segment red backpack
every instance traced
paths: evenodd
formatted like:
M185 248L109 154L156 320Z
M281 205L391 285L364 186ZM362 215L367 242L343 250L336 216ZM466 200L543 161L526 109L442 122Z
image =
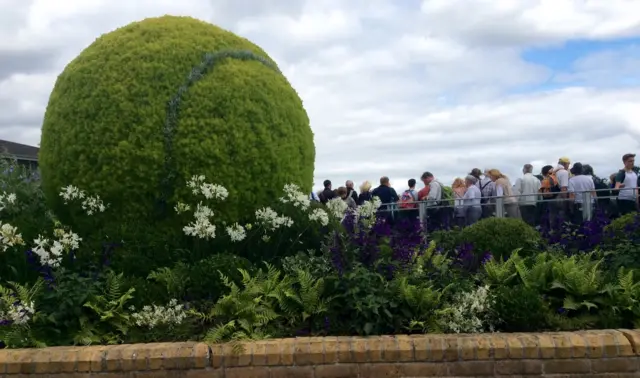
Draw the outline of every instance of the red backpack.
M414 192L416 191L409 189L404 191L400 199L399 203L399 207L403 209L412 209L417 208L417 204L415 201Z

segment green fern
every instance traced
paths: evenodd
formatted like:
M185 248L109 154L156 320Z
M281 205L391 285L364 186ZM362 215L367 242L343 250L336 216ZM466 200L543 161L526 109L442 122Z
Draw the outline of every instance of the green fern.
M514 250L511 255L510 258L504 261L495 260L493 257L483 265L486 276L486 282L491 285L508 285L514 281L518 274L515 265L516 261L522 260L519 255L518 250Z
M18 324L14 323L0 326L0 338L8 348L37 347L45 347L46 345L35 338L32 332L30 324L36 321L40 315L35 307L35 313L27 315L30 317L27 322ZM44 281L39 278L32 286L24 286L15 282L8 282L7 285L0 285L0 308L2 314L8 314L10 306L17 302L24 304L34 303L36 297L40 292L44 285Z
M186 272L188 272L188 266L183 263L179 263L173 268L163 267L151 272L148 276L147 279L156 281L165 287L169 296L177 298L183 296L190 278Z
M74 338L84 344L93 343L97 340L110 344L115 344L121 342L127 334L130 327L130 316L125 307L130 300L133 299L134 288L130 288L123 294L123 273L117 274L110 271L106 275L105 286L101 294L94 296L83 306L93 311L98 318L95 323L86 319L80 324L85 324Z
M441 330L439 326L438 319L442 314L441 304L443 295L447 292L450 286L445 287L443 290L437 289L430 285L420 284L418 285L410 283L407 277L400 277L393 280L391 284L393 292L404 306L406 312L410 313L410 319L409 324L404 327L410 331L429 332L437 332Z

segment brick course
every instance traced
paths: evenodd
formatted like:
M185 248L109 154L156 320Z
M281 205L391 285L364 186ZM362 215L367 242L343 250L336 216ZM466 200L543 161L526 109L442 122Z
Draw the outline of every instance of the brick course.
M73 378L87 377L176 378L336 378L362 377L367 378L388 377L513 377L517 376L582 377L640 377L640 330L600 330L565 333L509 334L380 336L376 337L320 337L271 340L246 343L243 353L233 353L231 345L212 345L190 342L78 347L56 347L40 349L0 350L0 376L12 378L22 377Z

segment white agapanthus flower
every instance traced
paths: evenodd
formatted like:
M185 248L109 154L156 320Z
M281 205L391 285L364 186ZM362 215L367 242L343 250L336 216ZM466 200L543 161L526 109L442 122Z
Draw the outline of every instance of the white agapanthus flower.
M10 205L11 205L15 204L17 197L15 193L11 193L3 192L0 196L0 211L4 210L4 209Z
M194 195L203 195L206 199L210 199L225 200L229 194L227 189L223 186L206 182L206 177L203 175L198 175L196 176L192 176L191 180L188 181L187 186L191 189Z
M0 222L0 247L4 252L10 247L18 245L25 245L20 232L19 234L17 227L13 226L8 223L4 223Z
M240 225L237 223L234 224L226 228L226 231L230 238L232 242L237 242L241 241L245 239L247 234L245 228Z
M41 264L53 267L59 266L64 254L65 253L79 248L79 244L82 240L77 234L70 231L66 231L62 229L54 229L54 235L55 239L51 240L39 235L34 241L32 251L39 257Z
M293 224L293 220L286 216L281 216L270 207L266 207L256 210L255 215L257 220L266 230L273 231L279 228L284 227L291 227Z
M373 197L371 201L367 201L357 208L357 214L359 217L370 218L375 217L376 214L382 203L379 197Z
M345 214L348 209L348 205L345 201L338 197L332 199L328 201L326 205L329 212L333 217L340 219L344 218Z
M179 214L190 211L191 210L191 206L185 203L179 202L175 205L174 210L177 211L175 212Z
M329 216L325 210L324 209L316 208L309 214L309 218L311 221L315 221L319 222L322 226L327 226L329 222Z
M82 190L72 185L68 185L70 186L63 187L61 192L59 194L62 198L65 204L68 204L77 200L79 200L82 208L87 215L92 215L96 213L101 213L105 211L107 207L102 200L98 195L88 195Z
M311 203L309 195L303 193L297 185L293 184L286 184L283 189L284 195L280 200L281 202L286 204L289 203L295 207L301 210L307 210L310 206Z

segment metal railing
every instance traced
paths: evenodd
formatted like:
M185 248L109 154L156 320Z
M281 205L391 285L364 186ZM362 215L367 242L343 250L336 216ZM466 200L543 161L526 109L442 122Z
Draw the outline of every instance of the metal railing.
M511 196L502 196L482 197L480 205L469 204L469 200L460 199L432 200L414 201L415 207L411 208L403 208L400 203L383 204L379 210L386 212L390 212L392 217L402 216L406 213L413 214L426 224L429 211L434 211L440 209L462 209L480 206L484 214L490 213L490 216L501 218L508 217L506 207L510 205L519 207L528 205L543 206L547 207L554 206L559 209L562 204L568 209L573 205L572 211L578 209L582 212L582 221L591 220L595 209L602 206L610 208L615 205L620 193L631 190L636 191L633 198L628 199L632 201L637 195L637 188L622 188L618 189L604 189L580 192L560 192L548 193L556 196L552 198L546 198L541 194L515 194Z

